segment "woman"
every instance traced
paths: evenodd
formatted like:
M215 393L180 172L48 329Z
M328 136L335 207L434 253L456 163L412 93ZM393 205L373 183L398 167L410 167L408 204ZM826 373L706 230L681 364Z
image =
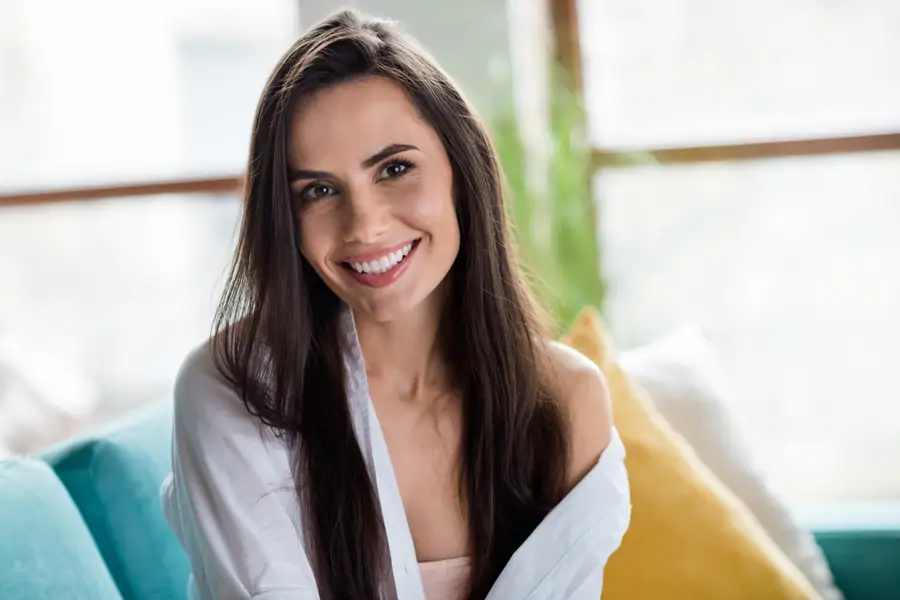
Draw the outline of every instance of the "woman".
M450 79L395 26L345 10L315 26L288 51L268 81L259 104L253 133L240 240L212 339L186 359L176 383L173 473L163 490L167 518L190 557L194 598L332 599L599 598L604 561L617 548L627 526L630 509L622 446L612 427L607 391L601 374L584 356L544 338L510 248L498 162L484 129Z

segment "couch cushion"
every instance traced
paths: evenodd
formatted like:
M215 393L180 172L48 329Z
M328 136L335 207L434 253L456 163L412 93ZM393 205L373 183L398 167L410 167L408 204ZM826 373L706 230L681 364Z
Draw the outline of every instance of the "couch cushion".
M50 451L45 457L65 485L81 512L125 600L182 600L187 597L187 585L190 569L187 558L165 521L159 494L160 485L171 469L171 404L167 402L150 406L109 430Z
M874 598L900 598L900 501L833 501L799 504L792 507L799 520L812 529L824 551L834 573L836 581L844 593L846 600L864 600Z
M715 350L702 331L697 326L684 326L649 344L623 353L620 358L620 365L649 396L657 410L691 446L706 466L749 508L771 538L801 571L824 600L842 600L843 596L835 587L832 574L821 550L808 530L797 521L781 498L768 484L765 473L754 464L750 441L732 409L735 397Z
M823 549L834 573L835 580L844 593L846 600L863 600L879 598L900 598L900 530L886 531L830 531L816 532L816 538Z
M121 600L120 595L77 508L61 483L45 463L31 459L11 459L0 463L0 598L7 600Z
M650 598L657 600L718 600L722 599L811 600L819 597L804 577L768 536L749 510L703 463L692 449L661 415L642 389L637 386L620 366L613 343L607 336L599 313L587 308L578 318L564 341L589 357L603 370L609 386L615 424L625 444L633 507L631 524L618 551L611 557L605 569L603 600Z

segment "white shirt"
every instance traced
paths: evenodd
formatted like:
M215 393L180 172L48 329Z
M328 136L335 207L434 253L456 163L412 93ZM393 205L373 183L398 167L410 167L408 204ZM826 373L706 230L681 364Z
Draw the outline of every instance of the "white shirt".
M206 344L189 354L177 377L174 397L173 472L162 484L161 492L166 520L188 554L192 570L188 597L197 600L310 600L319 598L306 548L300 508L292 475L293 452L246 410L237 394L215 367ZM624 448L615 429L611 441L596 464L514 553L492 588L487 600L595 600L600 597L605 563L619 546L630 521L631 507ZM424 600L415 549L386 445L369 393L362 355L351 313L345 310L343 329L346 339L347 394L356 435L373 478L382 512L393 573L389 596L397 600Z

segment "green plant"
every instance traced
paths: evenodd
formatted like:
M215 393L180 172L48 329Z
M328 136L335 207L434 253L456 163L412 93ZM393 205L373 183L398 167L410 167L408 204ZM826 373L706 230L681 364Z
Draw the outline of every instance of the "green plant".
M583 108L562 70L554 67L551 76L549 130L546 137L546 163L539 174L530 174L529 150L523 141L513 102L509 100L501 104L502 108L491 121L492 136L506 178L510 212L519 254L543 305L555 319L557 327L566 326L584 304L602 307L604 292L594 206L590 182L592 175L590 148Z

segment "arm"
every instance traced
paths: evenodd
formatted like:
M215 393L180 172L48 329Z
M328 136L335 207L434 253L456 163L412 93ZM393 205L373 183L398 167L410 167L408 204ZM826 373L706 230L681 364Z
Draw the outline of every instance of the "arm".
M239 398L215 368L207 350L203 348L189 356L179 373L176 384L173 435L173 475L163 488L166 517L189 557L198 594L202 600L262 599L271 600L305 600L318 598L313 573L304 549L288 449L268 431L261 434L257 420L248 413Z

